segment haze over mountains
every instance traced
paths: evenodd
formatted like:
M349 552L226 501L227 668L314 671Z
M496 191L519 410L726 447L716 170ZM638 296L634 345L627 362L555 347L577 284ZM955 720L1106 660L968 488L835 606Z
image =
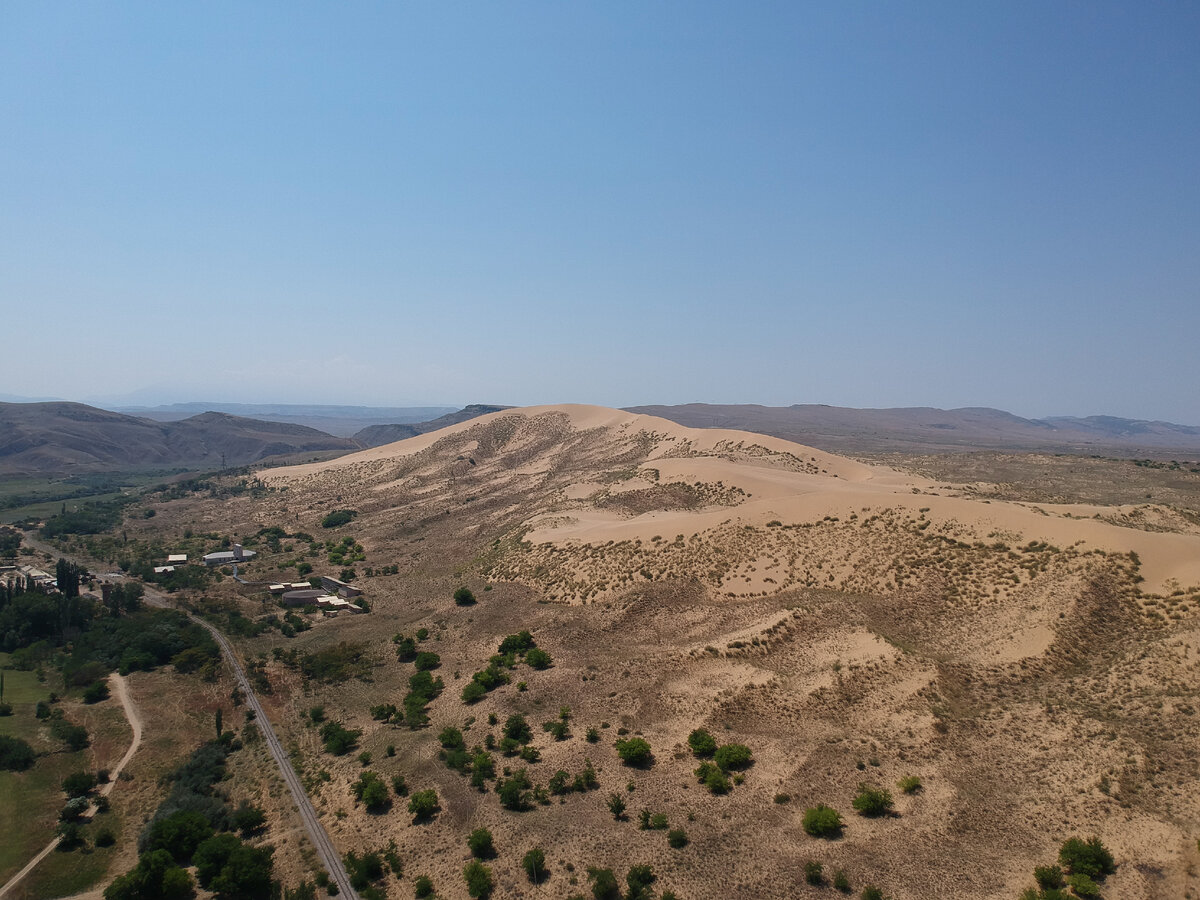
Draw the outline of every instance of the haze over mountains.
M147 410L138 416L67 402L0 403L0 474L60 474L138 469L239 466L274 457L307 452L337 453L378 446L424 434L510 407L476 404L422 421L414 417L423 413L444 411L445 407L369 407L215 404L223 408L187 415L205 404L179 404ZM839 453L872 452L1022 451L1188 459L1200 454L1200 427L1104 416L1027 419L987 407L944 410L930 408L854 409L819 405L789 406L690 404L630 407L628 411L658 416L689 427L735 429L765 434ZM259 418L230 414L231 408L257 411ZM303 424L304 420L323 422L325 429ZM395 421L378 421L390 414Z
M962 450L1012 450L1140 456L1161 456L1165 450L1186 454L1200 452L1200 427L1106 416L1023 418L1001 410L986 408L939 409L924 407L881 409L857 409L813 404L773 407L749 404L727 405L694 403L682 405L629 407L630 411L663 417L690 427L710 428L715 427L752 431L800 442L834 452L880 451L939 452Z

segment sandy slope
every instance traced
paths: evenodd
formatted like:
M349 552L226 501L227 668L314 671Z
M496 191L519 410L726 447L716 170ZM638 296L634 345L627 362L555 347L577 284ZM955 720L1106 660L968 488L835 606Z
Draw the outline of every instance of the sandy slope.
M1146 590L1157 593L1200 584L1200 535L1151 532L1118 526L1093 518L1114 512L1108 507L1034 505L946 496L953 491L929 480L854 461L785 440L731 430L688 428L666 420L596 406L560 405L506 410L425 435L328 461L275 470L265 476L274 483L367 470L416 456L442 442L459 441L506 418L528 427L547 417L566 418L573 433L592 434L618 448L641 439L647 451L634 476L616 483L600 484L585 479L572 481L569 472L556 471L554 458L538 457L514 472L520 477L566 476L561 496L576 502L565 516L560 508L530 518L528 539L534 543L571 544L650 540L655 536L694 535L730 522L761 526L773 521L792 524L817 522L827 517L884 509L924 512L935 522L949 523L980 541L1002 532L1009 541L1044 541L1063 548L1139 554ZM656 509L632 515L620 508L589 503L589 498L644 489L649 475L657 484L719 484L745 493L738 503L681 509ZM512 468L494 477L513 477Z

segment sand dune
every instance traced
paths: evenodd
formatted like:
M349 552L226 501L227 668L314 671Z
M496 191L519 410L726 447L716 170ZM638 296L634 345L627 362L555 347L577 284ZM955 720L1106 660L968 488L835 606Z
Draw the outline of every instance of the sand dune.
M435 453L440 444L460 455L483 453L479 439L501 424L512 425L504 442L478 460L477 478L523 479L531 483L557 479L560 502L527 519L529 542L565 547L703 534L730 524L762 526L772 523L799 525L887 510L922 516L955 532L961 540L987 541L1002 533L1009 543L1036 541L1076 550L1139 555L1145 590L1156 593L1200 585L1200 535L1145 531L1098 520L1117 509L1110 507L1035 505L952 496L954 488L882 467L867 465L786 440L732 430L688 428L663 419L596 406L560 405L504 410L432 433L328 461L275 470L264 476L272 482L295 482L342 473L363 478L433 449L428 472L445 463ZM571 471L560 458L545 450L516 466L508 463L514 448L529 446L539 426L552 424L569 438L592 438L591 467ZM697 486L724 500L640 511L612 501L635 496L651 487ZM641 456L620 480L594 480L608 453L615 459L635 446ZM778 583L767 566L752 579L755 585ZM387 480L375 486L386 494L397 483Z

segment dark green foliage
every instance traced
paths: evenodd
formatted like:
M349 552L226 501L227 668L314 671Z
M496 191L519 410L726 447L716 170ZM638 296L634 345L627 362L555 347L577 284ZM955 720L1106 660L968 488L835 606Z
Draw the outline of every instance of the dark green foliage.
M181 810L152 822L143 836L142 851L166 850L176 862L186 865L190 862L194 853L200 844L214 834L214 827L206 816L199 812L190 810Z
M466 882L469 896L478 900L485 900L491 895L494 885L491 869L476 860L472 860L464 867L463 875Z
M567 739L570 735L569 727L567 722L560 719L543 723L542 726L543 731L550 733L555 741L562 741Z
M648 900L652 897L651 886L657 878L649 865L635 865L630 867L626 877L627 887L626 900Z
M446 749L455 749L460 750L465 748L465 741L461 730L453 726L447 726L439 735L439 741L442 747Z
M1059 852L1059 862L1068 872L1086 875L1092 879L1101 878L1115 872L1115 864L1112 854L1102 843L1098 837L1092 837L1086 840L1072 838L1064 842Z
M615 744L617 752L622 761L626 765L642 768L650 766L653 762L653 755L649 743L641 738L636 737L627 739L618 739Z
M62 783L62 788L69 798L83 797L90 793L96 785L96 778L91 772L77 772L68 776Z
M588 877L591 881L594 900L615 900L620 897L620 890L618 882L612 869L590 867L588 871Z
M413 662L418 671L430 671L440 667L440 655L428 651L418 652Z
M506 636L501 642L498 649L499 654L520 654L536 647L536 642L529 631L524 630L516 634Z
M336 528L349 523L357 516L357 512L353 510L347 510L343 509L333 511L324 516L321 522L322 527L328 529Z
M691 732L687 740L688 744L695 756L703 758L711 757L715 752L717 748L717 743L710 733L704 729L696 729Z
M851 884L849 879L844 870L840 869L835 871L832 882L834 888L843 893L849 893L851 889Z
M427 671L418 671L409 678L410 691L403 702L406 723L413 729L429 722L425 711L426 706L441 693L444 684L440 678L435 678Z
M714 763L724 772L744 769L753 763L752 753L747 746L740 744L726 744L717 748L713 756Z
M725 774L716 764L705 761L694 772L700 782L714 795L720 795L728 793L731 789L731 783Z
M524 744L532 740L533 737L531 728L523 716L519 714L514 714L508 718L503 728L503 734L505 738Z
M394 792L399 796L403 797L408 796L408 789L405 777L401 774L397 774L392 777L391 781Z
M491 832L485 828L478 828L471 832L467 839L468 848L474 857L478 859L490 859L497 856Z
M142 854L133 870L116 878L104 891L104 900L188 900L193 894L193 883L191 875L187 871L176 864L169 853L160 850Z
M220 873L213 881L211 887L219 900L270 900L272 888L273 848L269 846L255 847L243 844L234 850Z
M1040 888L1045 889L1052 889L1061 888L1064 883L1064 878L1062 869L1056 865L1049 866L1039 866L1034 868L1034 877Z
M544 650L540 648L534 648L525 653L525 662L533 668L539 670L545 670L553 665L552 657Z
M67 748L72 752L81 750L87 747L90 742L88 734L85 728L74 724L65 719L52 719L50 728L51 734L55 737L63 741Z
M415 659L417 653L416 642L413 638L397 634L393 640L398 661L403 662L409 662Z
M589 727L586 732L585 738L590 743L594 744L600 742L600 731L595 727Z
M887 790L864 783L860 783L858 787L858 793L852 802L853 807L860 815L868 817L879 817L890 813L893 806L893 800L891 794Z
M504 808L514 811L524 811L532 808L533 790L533 784L524 770L519 770L510 777L499 781L496 788L501 804Z
M820 885L824 883L823 866L819 861L809 861L804 864L805 881L811 885Z
M685 830L681 828L669 830L667 835L668 845L674 849L680 849L686 846L689 842Z
M427 876L423 875L417 877L414 882L414 891L415 897L419 900L432 896L434 892L434 886L432 880Z
M370 707L369 711L373 719L379 721L387 722L400 715L400 711L395 704L381 704Z
M250 836L262 831L266 823L266 815L264 809L251 804L247 801L243 801L232 815L232 825L244 836Z
M860 895L861 900L884 900L884 896L882 890L873 885L866 885Z
M466 685L461 693L461 698L464 703L468 704L472 704L482 699L486 696L487 690L485 686L474 679Z
M182 812L196 813L203 817L209 826L208 832L228 830L231 824L230 813L222 797L214 791L214 786L224 779L226 773L225 762L231 746L227 743L214 741L201 746L181 765L167 776L171 790L156 812L154 818L139 840L139 846L142 851L147 849L153 829L160 822Z
M1081 898L1098 898L1101 894L1099 886L1093 878L1083 873L1074 873L1068 877L1067 882L1075 895Z
M840 835L841 831L844 826L840 815L832 808L822 803L815 807L807 809L802 820L802 826L807 834L817 837L831 838Z
M17 771L24 771L32 766L36 758L36 754L30 745L23 740L5 735L0 735L0 770Z
M495 777L494 761L490 754L481 750L471 758L471 785L481 790L485 790L486 781Z
M299 661L300 670L305 678L328 684L341 683L355 677L364 680L369 678L372 664L369 656L367 644L359 642L347 642L343 641L334 646L310 653L303 654Z
M102 701L108 699L110 692L107 682L103 680L99 680L94 682L85 689L82 696L83 701L88 704L94 704Z
M114 833L109 827L102 827L96 832L95 839L95 845L98 847L106 847L113 846L117 840Z
M367 810L371 812L382 812L391 806L390 794L384 781L375 773L366 770L352 786L352 791L357 800L363 803Z
M198 845L193 855L193 863L196 869L196 877L201 887L208 888L224 867L235 849L242 846L242 842L235 834L223 832L209 837Z
M420 822L429 820L440 810L440 806L437 794L434 789L426 789L412 794L409 800L408 810L414 817L414 821Z
M77 510L63 511L50 517L39 531L43 538L52 538L75 534L100 534L117 526L120 522L125 503L132 502L132 498L127 498L123 501L91 502L83 503Z
M383 879L386 874L382 855L376 851L365 851L361 856L353 851L349 851L343 858L352 886L358 891L362 892L369 888L371 882Z
M530 882L538 885L545 880L547 876L544 851L539 846L527 851L522 860L522 865Z
M56 828L56 832L60 839L57 849L60 852L68 852L86 843L82 827L76 821L61 821Z
M456 604L460 606L468 606L476 603L476 598L472 591L464 586L455 590L453 597Z
M344 755L352 750L357 744L357 740L361 735L361 731L356 729L346 729L339 722L329 721L323 725L320 732L325 751L335 755Z
M615 820L619 820L623 818L627 806L625 800L620 794L611 793L607 801L607 805Z

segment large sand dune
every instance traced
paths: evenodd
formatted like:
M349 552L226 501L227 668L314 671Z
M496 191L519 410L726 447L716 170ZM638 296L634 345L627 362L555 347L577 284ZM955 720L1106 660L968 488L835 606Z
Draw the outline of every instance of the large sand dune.
M276 470L266 476L274 482L359 482L386 496L424 475L423 495L439 493L438 473L450 459L471 459L470 484L491 482L553 488L552 500L528 517L526 539L534 544L566 547L709 535L728 525L762 527L770 523L792 526L869 516L883 510L925 519L963 541L989 541L1001 535L1007 543L1041 542L1082 554L1092 551L1139 556L1145 591L1157 593L1200 585L1200 534L1147 531L1103 521L1124 510L1110 507L1037 505L972 499L945 485L883 467L871 466L778 438L730 430L688 428L663 419L595 406L561 405L505 410L439 431L324 462ZM648 490L702 486L687 502L665 503L647 495ZM766 562L749 582L757 587L784 583ZM625 467L615 474L604 469L619 460ZM549 428L555 440L538 442Z

